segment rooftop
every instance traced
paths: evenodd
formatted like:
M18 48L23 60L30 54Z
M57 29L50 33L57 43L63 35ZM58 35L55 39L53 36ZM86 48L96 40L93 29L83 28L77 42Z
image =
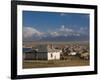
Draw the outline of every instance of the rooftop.
M34 50L38 52L55 52L56 50L56 52L60 50L58 49L56 49L52 46L54 45L37 45L37 46L30 48L23 48L23 51L26 52L30 52Z

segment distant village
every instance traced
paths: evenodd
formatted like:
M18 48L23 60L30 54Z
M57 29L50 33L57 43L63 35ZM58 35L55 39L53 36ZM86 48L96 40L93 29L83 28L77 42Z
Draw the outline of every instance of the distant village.
M89 60L89 54L90 56L89 51L89 46L87 45L73 44L60 45L52 44L43 44L45 45L42 44L38 45L40 44L33 46L29 48L30 47L24 47L23 50L23 59L26 60L66 60L70 58L70 59L74 56L75 57L76 56L80 58L80 59Z

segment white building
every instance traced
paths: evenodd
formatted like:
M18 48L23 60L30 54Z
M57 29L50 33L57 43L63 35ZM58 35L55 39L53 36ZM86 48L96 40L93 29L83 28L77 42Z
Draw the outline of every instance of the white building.
M47 55L49 61L50 60L59 60L60 59L60 55L62 52L62 50L56 49L52 47L54 46L50 45L52 46L48 45L48 57Z
M63 50L56 49L52 47L54 46L50 45L38 45L32 49L25 51L24 52L24 56L23 54L24 58L24 59L29 60L59 60L60 59L60 55L62 51Z
M74 56L78 54L75 52L71 52L67 55L71 55Z

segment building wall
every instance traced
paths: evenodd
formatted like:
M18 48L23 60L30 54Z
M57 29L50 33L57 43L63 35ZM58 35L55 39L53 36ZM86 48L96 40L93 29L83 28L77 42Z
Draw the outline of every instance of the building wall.
M35 60L36 58L36 57L35 53L24 53L23 56L24 60Z
M60 52L48 52L48 60L60 60Z
M39 52L38 54L37 52L36 60L47 60L47 52Z
M44 52L32 53L24 53L23 56L24 60L60 60L60 53L62 52L58 51L56 52L50 52L46 53L48 52Z
M47 60L47 52L40 52L38 53L24 53L23 55L23 59L26 60Z

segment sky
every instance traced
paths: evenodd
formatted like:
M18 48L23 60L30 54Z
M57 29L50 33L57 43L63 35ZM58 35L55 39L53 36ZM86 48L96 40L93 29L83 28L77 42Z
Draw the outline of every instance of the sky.
M23 37L24 41L25 39L27 40L32 39L30 40L40 39L45 37L49 37L47 36L51 37L64 36L64 37L73 36L73 35L76 36L80 36L82 37L84 35L89 36L89 14L75 13L69 13L53 12L44 12L28 11L23 11Z

